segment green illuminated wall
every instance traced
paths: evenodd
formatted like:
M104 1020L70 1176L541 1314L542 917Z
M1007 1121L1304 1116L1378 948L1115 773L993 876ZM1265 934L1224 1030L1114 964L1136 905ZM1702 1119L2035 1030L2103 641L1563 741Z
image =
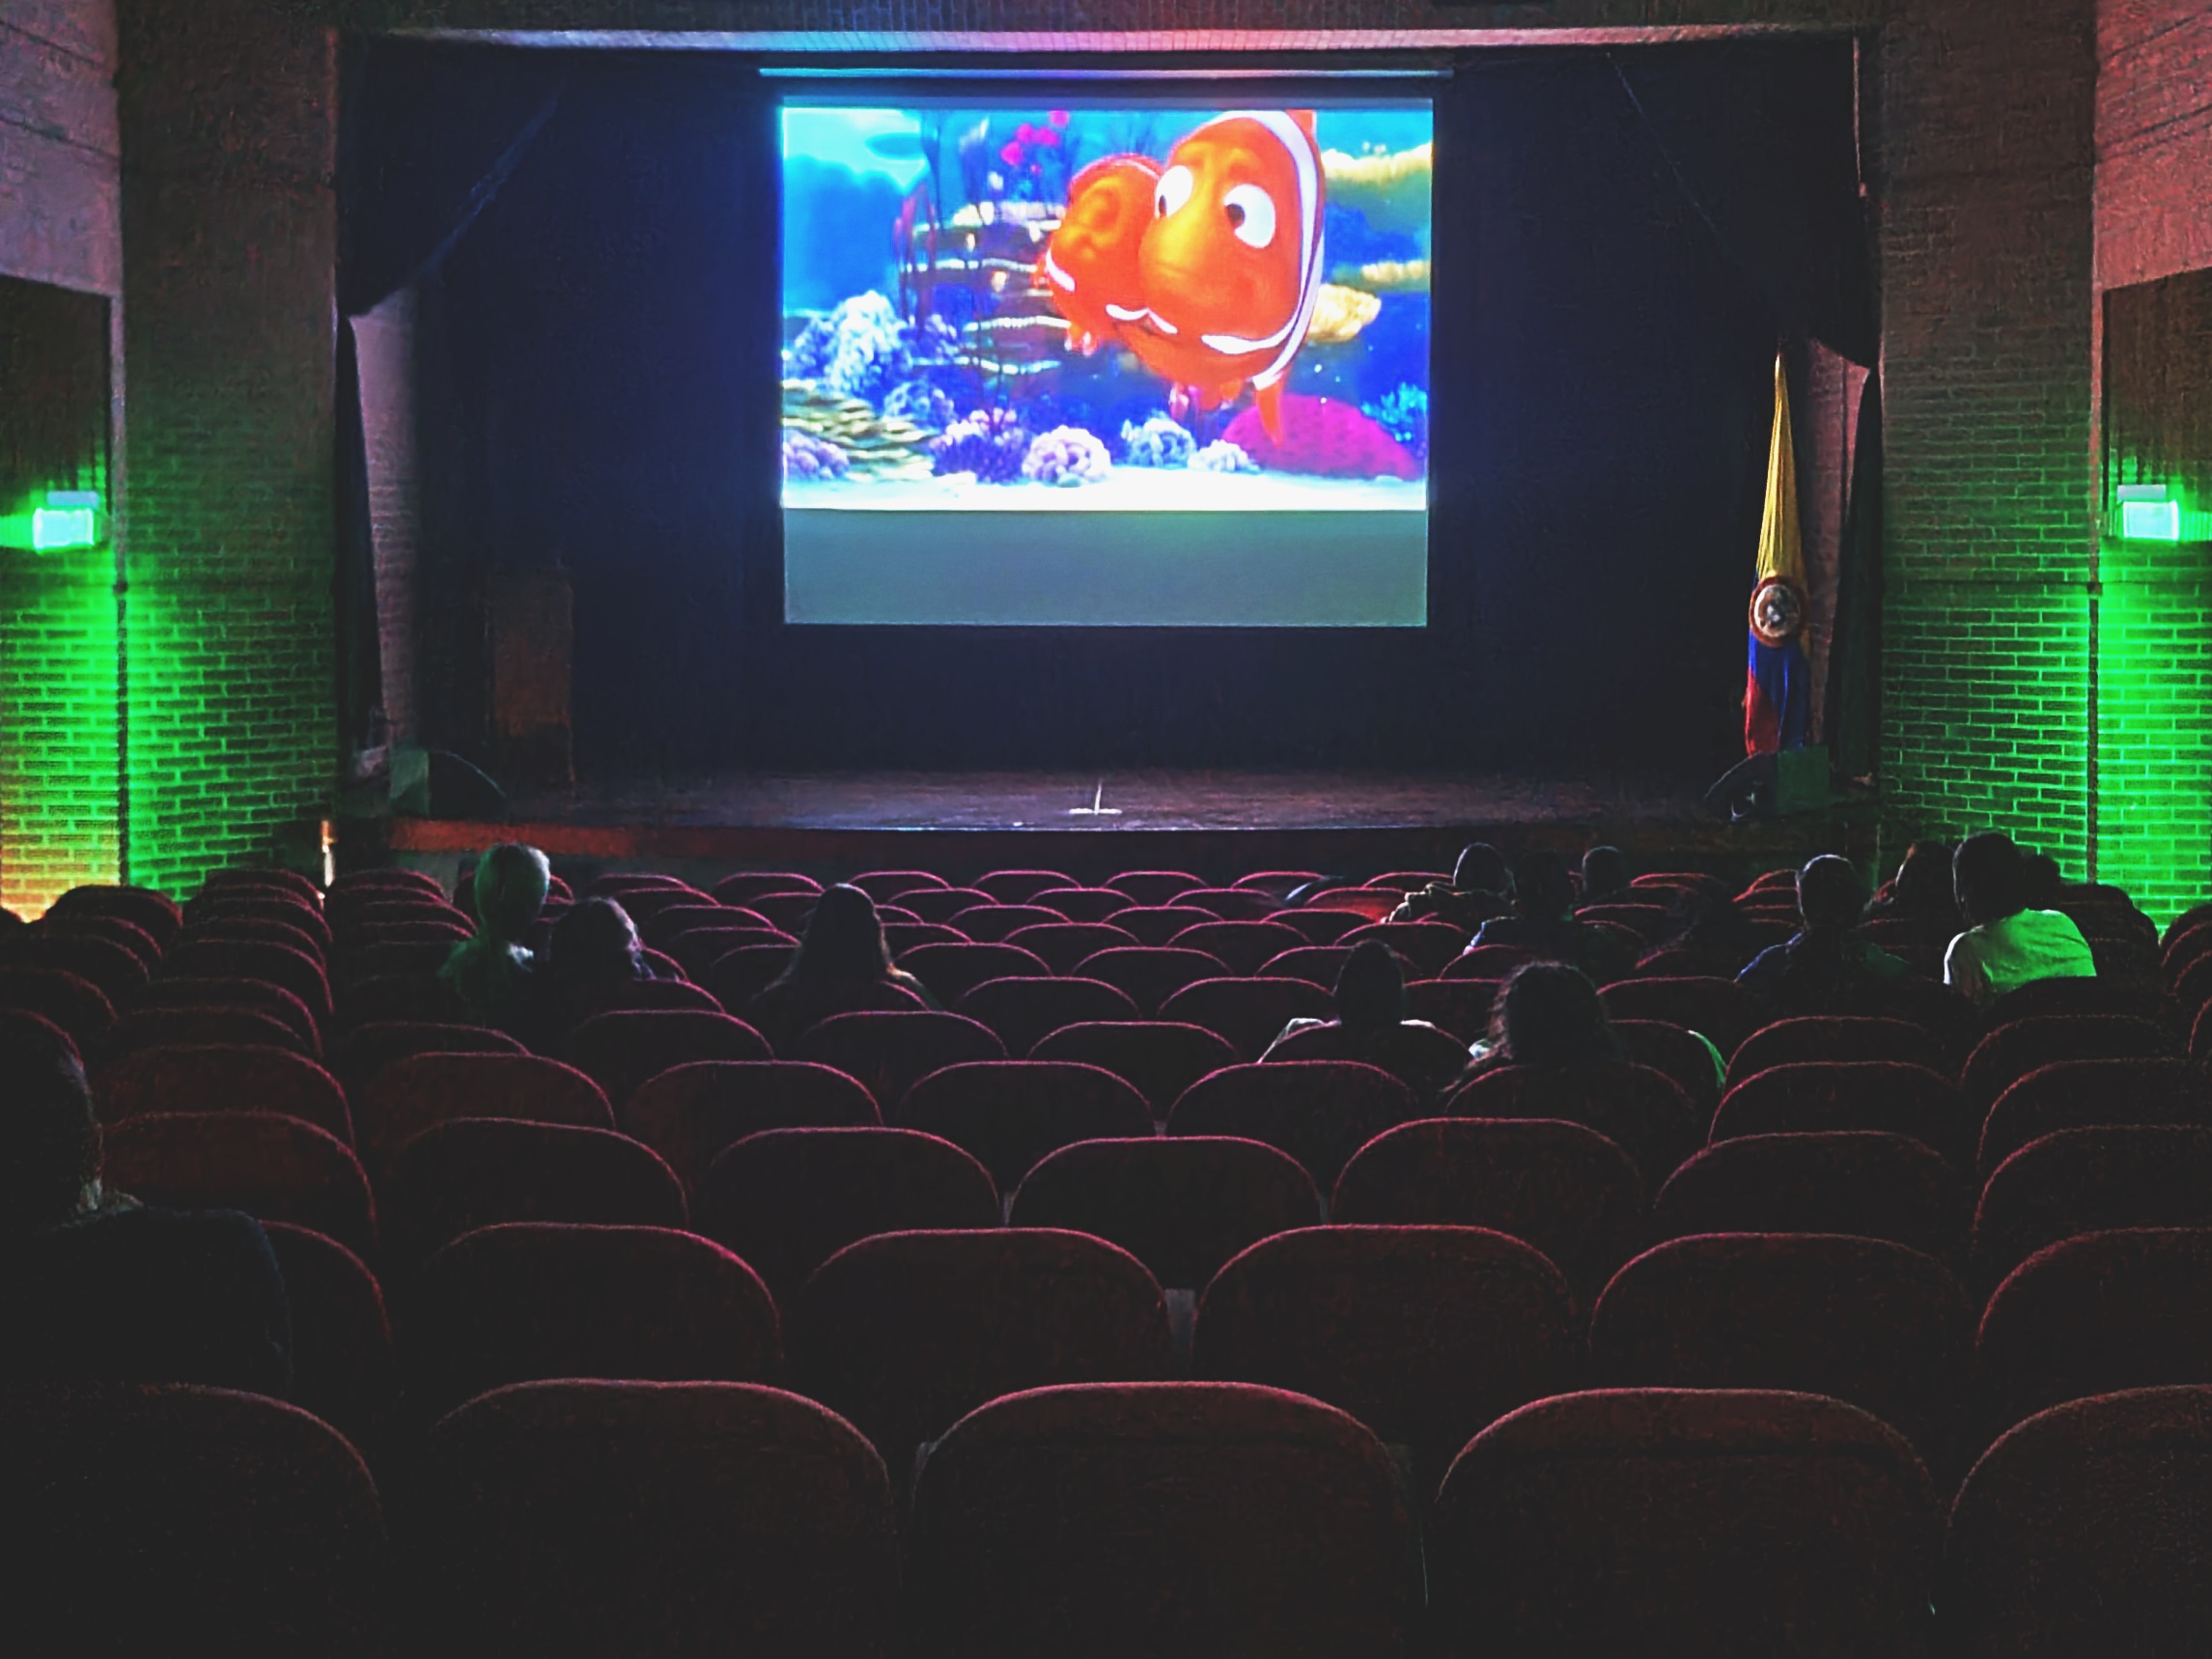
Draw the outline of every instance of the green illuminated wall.
M0 553L0 698L7 716L0 723L0 903L25 916L40 914L58 894L78 884L115 881L119 865L116 612L110 557L105 549L67 554Z

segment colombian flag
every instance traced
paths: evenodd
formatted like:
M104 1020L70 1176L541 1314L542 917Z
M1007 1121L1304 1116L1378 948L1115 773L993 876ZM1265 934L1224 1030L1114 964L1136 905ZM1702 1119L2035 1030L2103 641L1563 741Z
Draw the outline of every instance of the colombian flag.
M1802 639L1806 611L1806 590L1790 414L1782 360L1778 353L1775 372L1775 408L1763 518L1750 614L1749 657L1745 699L1745 743L1749 755L1804 746L1808 740L1810 669Z

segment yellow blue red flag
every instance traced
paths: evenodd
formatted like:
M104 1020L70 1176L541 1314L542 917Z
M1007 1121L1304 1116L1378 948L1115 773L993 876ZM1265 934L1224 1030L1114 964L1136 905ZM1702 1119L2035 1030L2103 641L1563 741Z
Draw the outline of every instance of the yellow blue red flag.
M1782 359L1778 353L1775 371L1775 404L1764 508L1749 618L1749 653L1745 700L1745 745L1750 754L1804 746L1808 740L1810 671L1803 641L1806 596L1789 403Z

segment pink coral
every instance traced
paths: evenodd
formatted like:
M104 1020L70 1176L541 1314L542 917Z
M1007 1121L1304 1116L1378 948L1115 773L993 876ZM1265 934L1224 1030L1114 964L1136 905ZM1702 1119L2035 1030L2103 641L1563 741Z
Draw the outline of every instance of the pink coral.
M1285 393L1282 399L1281 421L1283 436L1279 442L1268 436L1256 408L1247 408L1233 418L1221 436L1224 441L1237 445L1264 469L1330 477L1419 479L1422 470L1416 458L1376 422L1353 407L1330 399Z

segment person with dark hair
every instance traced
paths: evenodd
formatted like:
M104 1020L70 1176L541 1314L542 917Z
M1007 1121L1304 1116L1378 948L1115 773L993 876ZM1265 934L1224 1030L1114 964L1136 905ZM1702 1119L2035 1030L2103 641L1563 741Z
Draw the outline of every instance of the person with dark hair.
M2026 883L2025 900L2028 909L2037 911L2051 911L2056 909L2063 886L2062 871L2058 859L2047 854L2024 852L2023 864Z
M490 848L479 861L472 889L479 928L471 938L457 944L439 971L439 978L454 991L471 1023L527 1040L541 1004L532 980L536 958L524 942L544 905L550 884L550 863L541 850L518 843L503 843Z
M1970 837L1958 847L1953 861L1954 891L1968 927L1952 940L1945 959L1945 981L1983 1009L2010 991L2044 978L2095 976L2094 955L2075 922L2059 911L2031 908L2032 877L2020 849L2002 832L1988 831Z
M590 1017L617 1004L624 987L656 978L631 917L617 901L601 895L577 902L554 924L537 975L540 985L544 1033L550 1038L560 1037Z
M1681 890L1670 908L1679 924L1670 938L1638 961L1638 973L1734 978L1759 951L1760 934L1737 903L1723 892L1698 888Z
M1859 930L1866 898L1859 874L1846 858L1825 854L1807 862L1798 873L1797 890L1802 928L1796 936L1760 953L1737 977L1737 982L1784 1016L1842 1014L1853 1011L1869 989L1906 976L1908 964L1874 945Z
M1398 1077L1424 1102L1456 1078L1467 1061L1467 1052L1457 1040L1430 1023L1407 1018L1403 964L1394 952L1379 939L1356 944L1341 965L1333 995L1337 1018L1329 1022L1308 1017L1290 1020L1261 1059L1345 1059L1370 1063Z
M1475 842L1467 844L1459 854L1449 885L1431 884L1428 887L1410 895L1391 913L1390 921L1435 919L1473 929L1489 918L1507 914L1514 885L1502 853L1489 843Z
M1631 881L1626 858L1618 848L1604 844L1591 846L1583 854L1581 866L1581 904L1587 905L1624 899L1631 891Z
M1943 841L1918 840L1910 843L1894 875L1872 899L1867 908L1867 915L1920 921L1940 932L1946 940L1958 928L1959 918L1952 888L1952 848Z
M189 1383L285 1396L292 1379L290 1310L277 1263L260 1223L231 1211L187 1212L143 1206L102 1182L102 1139L83 1069L67 1039L20 1024L0 1027L0 1379Z
M920 980L894 966L874 901L863 889L839 884L826 889L817 902L800 943L782 973L748 1003L742 1015L780 1052L814 1025L835 1014L914 1006L940 1007Z
M1493 1005L1490 1027L1484 1040L1474 1045L1468 1077L1505 1065L1559 1067L1617 1061L1625 1056L1595 985L1582 970L1562 962L1541 962L1525 965L1509 975Z
M1556 855L1542 852L1526 855L1514 865L1512 914L1485 921L1470 947L1499 944L1527 949L1543 960L1572 964L1600 986L1626 976L1634 968L1636 952L1606 929L1576 920L1574 882L1564 861Z

